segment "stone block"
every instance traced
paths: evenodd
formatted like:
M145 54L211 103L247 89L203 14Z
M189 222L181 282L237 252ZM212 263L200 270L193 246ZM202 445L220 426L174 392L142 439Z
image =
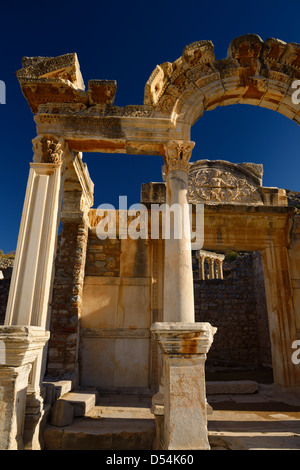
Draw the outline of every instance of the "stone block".
M55 394L55 398L58 399L67 393L71 391L73 387L73 384L72 380L62 380L58 381L48 382L48 384L50 383L54 384L56 392ZM43 384L46 385L46 383Z
M74 406L63 399L58 399L53 407L51 419L51 424L55 426L67 426L71 424L72 424L73 420L74 412Z
M68 402L74 409L74 416L83 416L91 410L96 404L97 392L90 393L80 392L72 392L65 394L61 400Z
M56 389L54 383L50 382L44 382L43 385L45 388L46 393L45 394L45 403L48 404L53 405L56 399Z

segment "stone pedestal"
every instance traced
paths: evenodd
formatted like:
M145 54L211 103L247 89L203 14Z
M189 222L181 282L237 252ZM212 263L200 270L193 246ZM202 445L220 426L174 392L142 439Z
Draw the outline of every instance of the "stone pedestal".
M28 379L33 363L49 338L49 333L39 327L11 326L0 326L0 344L1 348L0 367L0 450L21 450L24 448L23 437L24 421L26 405L26 398L28 383Z
M164 370L163 389L154 397L152 410L155 416L157 433L155 446L159 449L170 450L210 450L207 433L207 416L206 405L205 374L204 367L207 353L211 346L216 329L208 323L182 323L173 322L169 323L154 323L151 329L154 339L158 342L163 354ZM164 418L162 423L162 414Z

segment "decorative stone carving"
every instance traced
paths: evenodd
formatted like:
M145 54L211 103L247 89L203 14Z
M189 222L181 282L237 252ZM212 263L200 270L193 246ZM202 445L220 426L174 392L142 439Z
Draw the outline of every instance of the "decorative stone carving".
M64 143L63 139L58 139L52 136L37 136L33 141L34 161L37 162L55 164L59 165L62 164L64 149Z
M258 189L260 187L259 182L262 178L258 178L259 170L262 175L261 165L252 166L256 164L244 164L238 165L228 163L230 162L201 160L191 164L189 175L189 199L191 203L222 204L222 203L239 204L249 204L262 205L263 201Z
M263 40L256 34L247 34L238 37L232 40L229 46L228 51L228 56L239 59L248 58L255 58L259 56L264 44Z
M76 52L56 57L29 57L23 58L22 62L23 68L17 71L16 74L22 88L23 93L27 100L33 113L37 113L39 105L49 103L83 103L88 104L89 100L88 92L85 92L85 88Z
M184 171L188 174L189 168L189 162L191 155L193 149L195 144L194 142L176 141L171 141L167 143L169 144L164 145L165 155L165 171L166 175L169 171L175 170L179 170Z
M38 113L43 114L51 114L68 115L77 114L87 109L87 106L83 103L45 103L38 106Z
M199 104L203 100L204 111L229 104L241 103L258 105L275 110L298 122L298 108L292 104L289 95L291 82L295 77L300 67L299 55L300 45L293 43L287 44L279 39L269 38L264 41L258 36L254 34L247 34L231 40L226 59L214 60L213 45L210 41L200 41L189 45L184 48L182 56L177 59L172 63L168 63L168 75L163 72L163 65L158 65L148 81L145 91L145 104L152 104L156 109L168 114L173 120L176 115L178 120L187 122L192 125L202 114L203 110L199 110ZM274 71L279 74L277 79L273 79ZM282 86L282 82L287 82L287 86ZM193 96L186 94L188 89ZM178 112L178 103L180 103L180 112ZM173 103L169 96L173 95Z

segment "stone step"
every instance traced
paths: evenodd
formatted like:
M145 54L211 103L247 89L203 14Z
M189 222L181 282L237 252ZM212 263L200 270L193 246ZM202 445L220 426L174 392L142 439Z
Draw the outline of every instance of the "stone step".
M153 418L152 420L117 418L100 418L96 419L82 417L84 418L76 418L70 426L62 427L47 425L43 432L45 450L151 450L153 441L155 437L155 424Z
M127 396L107 396L105 397L100 397L98 405L94 406L81 417L76 417L71 420L69 425L54 426L50 423L45 427L43 435L46 450L151 450L155 435L155 423L154 416L150 413L151 398L147 397ZM69 406L70 402L65 402Z
M206 381L206 391L207 395L231 395L248 394L252 394L258 392L258 383L254 381L248 380L243 380L239 381Z

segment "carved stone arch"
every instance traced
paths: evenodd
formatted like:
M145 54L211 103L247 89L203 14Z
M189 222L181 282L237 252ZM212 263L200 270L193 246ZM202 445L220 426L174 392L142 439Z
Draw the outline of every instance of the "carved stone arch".
M175 123L184 123L191 126L201 117L204 111L231 104L251 104L275 110L300 124L300 107L292 102L292 95L295 90L291 87L293 82L300 78L300 45L295 43L286 43L278 39L269 38L264 41L258 36L253 34L248 34L236 38L231 42L225 59L215 60L214 47L212 41L198 41L185 47L182 56L172 63L168 62L157 66L150 77L146 85L144 103L153 106L157 114L164 113Z

